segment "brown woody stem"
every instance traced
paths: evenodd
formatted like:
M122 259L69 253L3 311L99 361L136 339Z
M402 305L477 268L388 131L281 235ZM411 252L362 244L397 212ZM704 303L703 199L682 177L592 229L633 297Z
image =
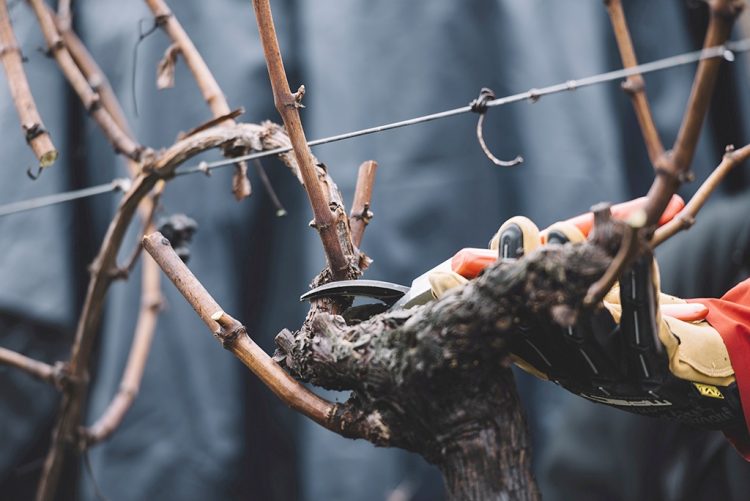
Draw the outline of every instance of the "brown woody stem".
M373 216L370 207L373 187L378 164L372 160L364 162L360 165L352 204L349 219L353 244L357 247L360 247L363 235L366 228Z
M155 331L158 315L163 302L160 290L160 271L156 263L151 259L144 259L142 266L142 284L141 307L130 352L119 390L102 415L90 428L81 432L83 436L87 446L101 442L109 438L118 427L137 396Z
M650 232L663 213L669 201L683 182L690 178L690 166L712 94L721 59L711 58L699 61L691 92L675 144L671 152L665 152L654 163L656 175L648 194L644 214L645 224L641 225L645 232ZM711 0L709 3L711 15L704 43L704 48L723 45L727 39L734 20L745 3L734 0ZM592 286L586 298L587 304L593 304L601 300L617 279L624 268L630 264L640 249L639 239L635 237L629 240L632 244L625 248L612 263L602 279ZM617 12L617 0L608 2L611 15L614 11L613 24L617 33L619 28L618 42L628 32L623 19L615 21L622 12ZM627 54L627 58L623 57L625 64L634 61L634 54ZM647 142L654 139L647 136L644 128L644 136ZM641 112L647 111L643 107Z
M216 117L230 114L231 110L222 91L210 70L187 33L163 0L146 0L147 5L154 15L157 23L167 34L174 43L178 46L183 57L212 113Z
M58 152L45 128L34 101L23 67L22 55L13 31L7 6L6 0L0 0L0 55L6 74L10 91L28 144L38 161L41 170L52 165L58 157Z
M287 405L325 427L334 428L331 419L334 413L335 406L312 393L290 376L259 347L252 341L243 325L224 311L176 254L166 238L157 232L142 239L144 247L191 305L201 319L227 350L231 352L256 375Z
M683 182L690 178L690 165L692 161L700 132L712 96L717 74L723 59L719 58L707 58L699 62L684 116L672 151L665 153L657 163L656 177L649 191L646 208L647 222L646 226L651 227L658 221L672 196ZM710 19L704 42L704 48L719 46L725 43L730 33L734 20L742 9L744 2L733 0L710 0L709 4L710 10Z
M86 109L92 116L116 150L135 161L139 161L144 148L138 144L117 124L109 113L101 104L99 94L93 90L86 78L76 64L67 48L63 39L57 29L54 16L43 0L28 0L34 11L45 39L49 53L55 58L61 70L76 93Z
M65 377L64 373L59 366L53 366L26 356L8 349L0 347L0 365L7 365L18 369L40 380L51 384L60 388Z
M330 269L334 278L344 278L349 272L349 260L345 249L339 237L336 221L329 207L330 200L318 182L316 171L301 122L298 110L301 106L300 102L305 89L301 87L294 95L290 90L285 71L277 38L271 10L268 0L252 0L273 92L276 107L281 116L290 139L314 216L314 224L321 238Z
M709 197L729 172L735 167L747 160L750 156L750 144L739 149L727 151L723 157L721 162L712 172L681 211L670 221L656 230L649 244L654 248L681 231L690 228L694 223L696 216Z
M225 121L231 124L235 123L231 116L232 112L224 94L215 78L192 41L164 0L144 0L154 15L156 23L161 26L179 50L182 55L215 119L226 117ZM247 179L247 167L245 162L238 162L233 181L233 191L236 199L240 200L250 195L251 191L250 185Z
M642 75L630 75L623 84L623 89L630 95L641 131L647 148L649 158L654 166L664 153L664 149L657 130L655 126L645 90L645 85ZM630 68L638 65L631 38L622 6L621 0L605 0L624 68Z
M71 0L59 0L58 3L57 17L59 21L60 25L66 29L70 29L72 25L72 17Z

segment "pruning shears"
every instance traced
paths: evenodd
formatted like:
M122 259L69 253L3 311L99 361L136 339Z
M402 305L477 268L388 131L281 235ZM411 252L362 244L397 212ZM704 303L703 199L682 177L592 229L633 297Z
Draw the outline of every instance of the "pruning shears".
M476 278L482 271L497 261L499 257L503 259L512 259L523 253L523 235L521 231L505 232L497 249L465 248L460 250L449 259L430 269L413 280L410 286L375 280L348 280L332 282L312 289L301 296L300 301L311 300L326 297L369 297L383 302L389 310L405 309L424 304L434 299L429 276L436 272L454 272L468 279ZM625 220L635 212L645 206L646 198L643 197L612 206L611 211L613 219ZM594 218L592 211L567 220L563 224L574 225L586 238L593 228ZM662 225L671 220L684 206L684 201L675 194L657 224ZM541 243L553 242L556 238L552 231L540 234Z

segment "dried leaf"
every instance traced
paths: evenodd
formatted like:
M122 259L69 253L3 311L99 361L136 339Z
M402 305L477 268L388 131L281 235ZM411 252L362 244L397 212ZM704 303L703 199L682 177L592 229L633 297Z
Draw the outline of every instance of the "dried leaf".
M247 164L244 162L240 162L236 164L232 182L232 190L236 200L240 201L251 195L251 185L247 175Z
M174 87L175 76L174 76L177 59L180 49L177 44L172 44L166 50L163 57L159 62L157 68L157 88L161 90Z

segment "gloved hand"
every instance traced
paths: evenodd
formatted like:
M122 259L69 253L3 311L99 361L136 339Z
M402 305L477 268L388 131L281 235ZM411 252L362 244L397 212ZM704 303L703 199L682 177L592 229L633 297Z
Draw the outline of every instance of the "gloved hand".
M728 293L723 300L695 300L691 302L660 293L658 270L653 259L648 257L636 262L606 296L601 307L582 312L574 326L565 328L536 321L520 326L516 335L508 341L513 360L519 367L540 378L551 381L584 398L639 414L669 418L706 428L723 430L745 457L750 460L750 442L740 396L744 396L744 406L750 406L750 310L737 302L750 306L750 281L744 282ZM569 222L556 224L542 232L527 218L515 217L505 222L490 243L490 248L498 250L500 259L518 259L542 245L576 244L586 239L579 228ZM439 272L429 276L433 292L438 297L451 288L460 286L468 280L454 273Z

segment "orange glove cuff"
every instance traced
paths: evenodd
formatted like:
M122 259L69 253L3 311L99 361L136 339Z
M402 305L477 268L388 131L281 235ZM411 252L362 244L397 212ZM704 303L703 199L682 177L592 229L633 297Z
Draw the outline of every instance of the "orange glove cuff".
M746 460L750 461L750 278L737 285L725 294L721 299L705 298L687 300L691 302L701 303L708 307L709 311L706 319L720 334L726 346L735 375L747 429L744 433L727 435L729 439Z

